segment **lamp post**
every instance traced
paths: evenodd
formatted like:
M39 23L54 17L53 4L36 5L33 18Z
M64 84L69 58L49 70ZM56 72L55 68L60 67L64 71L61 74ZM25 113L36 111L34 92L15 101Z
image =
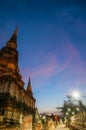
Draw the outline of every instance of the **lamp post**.
M86 121L86 107L82 102L80 99L80 97L86 97L86 96L82 96L79 91L75 91L71 93L70 98L75 99L76 99L77 102L78 100L79 105L77 109L76 107L76 109L79 114L81 118L81 123L82 121L81 125L82 129L86 127L85 123Z

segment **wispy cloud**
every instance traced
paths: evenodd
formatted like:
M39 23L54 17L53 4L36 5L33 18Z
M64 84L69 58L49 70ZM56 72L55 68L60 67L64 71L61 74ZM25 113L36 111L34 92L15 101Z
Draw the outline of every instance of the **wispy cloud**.
M40 63L37 67L36 65L34 69L33 67L33 71L29 71L28 69L30 68L25 68L24 74L25 78L24 76L24 79L27 80L28 74L27 72L29 72L29 74L30 74L32 78L36 78L41 76L42 77L47 77L47 78L51 76L51 74L54 70L56 68L57 64L55 57L50 54L46 57L45 56L45 60L43 64ZM25 75L26 75L27 76L25 76Z
M40 87L38 86L43 86L43 85L46 81L47 83L52 81L54 77L60 74L62 78L62 80L58 82L60 82L61 85L63 80L64 83L67 82L73 84L85 84L86 82L86 75L85 62L81 59L80 58L80 53L78 49L74 47L74 46L67 34L63 30L62 37L63 38L60 42L59 48L58 50L58 45L55 49L55 52L53 49L50 53L48 52L44 52L43 55L43 62L41 59L40 61L41 56L39 59L40 60L39 62L36 66L34 64L33 68L26 67L23 71L23 78L26 83L28 80L28 78L30 75L34 82L34 84L36 83L38 88Z
M63 49L65 50L61 50L62 52L60 53L64 54L63 58L64 58L64 63L63 61L62 64L60 60L63 60L63 59L61 59L55 56L57 55L53 54L52 53L47 56L46 55L45 53L45 58L43 64L40 63L39 65L34 68L33 67L33 71L29 70L31 71L27 70L30 68L25 68L24 74L24 76L25 74L24 79L27 80L29 76L28 73L30 74L32 78L36 78L40 77L45 78L49 78L63 71L69 67L72 62L74 62L74 61L78 55L78 51L74 48L72 44L68 43L70 42L68 40L65 46L67 46ZM60 55L59 56L60 58Z

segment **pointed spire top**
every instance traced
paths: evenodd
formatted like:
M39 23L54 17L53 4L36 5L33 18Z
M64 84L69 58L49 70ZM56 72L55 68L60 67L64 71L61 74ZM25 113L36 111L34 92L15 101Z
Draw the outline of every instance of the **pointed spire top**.
M28 87L27 85L27 90L32 96L32 90L30 77L29 76Z
M30 76L29 79L28 84L31 85Z
M13 34L10 39L7 43L7 46L10 47L14 48L15 50L17 47L17 36L18 30L18 26L17 26Z
M16 26L16 28L14 32L14 35L17 35L18 31L18 26Z

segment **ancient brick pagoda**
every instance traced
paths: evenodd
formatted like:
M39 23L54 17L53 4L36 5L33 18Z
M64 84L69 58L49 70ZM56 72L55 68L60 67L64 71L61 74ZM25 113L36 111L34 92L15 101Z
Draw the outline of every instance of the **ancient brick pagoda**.
M34 97L33 98L32 86L31 88L30 77L28 83L26 90L24 87L24 82L22 81L22 77L20 73L20 71L18 65L18 59L17 42L17 29L18 31L17 27L13 34L9 41L8 41L4 47L0 49L0 127L3 123L3 125L18 124L19 122L20 116L22 112L23 117L27 115L32 115L34 120L35 108L35 101L36 101Z

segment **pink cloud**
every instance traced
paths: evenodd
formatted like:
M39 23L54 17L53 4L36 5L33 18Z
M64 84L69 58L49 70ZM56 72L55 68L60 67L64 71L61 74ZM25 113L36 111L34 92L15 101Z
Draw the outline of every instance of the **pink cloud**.
M86 71L85 66L86 66L84 62L80 59L80 55L77 49L74 47L69 38L66 34L67 33L63 32L64 38L63 36L65 44L63 48L61 49L60 54L58 51L57 54L52 54L52 51L51 54L46 57L46 54L44 55L45 59L43 60L43 64L39 64L37 67L33 68L33 71L29 71L27 70L31 68L25 68L24 73L24 80L27 81L29 76L30 75L32 79L40 79L39 84L42 84L43 80L50 78L64 71L65 71L63 75L62 76L65 80L72 79L73 79L74 83L79 83L79 84L83 82L84 83L86 83ZM60 62L61 59L60 58L61 55L63 55L63 60L64 58L63 62Z
M78 58L79 60L79 55L80 55L77 49L74 47L69 38L66 34L67 33L63 32L64 38L65 44L64 42L65 45L61 51L61 55L62 54L64 58L64 61L61 65L60 63L58 68L55 69L57 70L53 73L58 73L64 71L66 69L70 68L71 64L73 64Z
M54 56L49 55L49 57L48 55L46 59L45 57L45 61L44 64L42 64L37 67L34 67L36 68L32 70L34 71L28 71L28 68L26 68L24 72L26 72L24 73L30 72L30 76L33 78L40 77L40 76L44 77L48 77L46 78L50 77L52 72L53 72L57 65L56 60ZM27 79L28 75L27 73L25 78L24 76L24 79Z
M67 70L65 74L65 77L66 79L69 78L73 79L73 82L75 78L76 82L77 83L82 84L86 83L86 77L85 79L86 75L86 66L85 68L86 64L85 61L84 61L80 58L80 54L78 50L75 48L74 47L71 42L69 38L68 38L66 34L65 36L67 43L67 48L65 50L66 56L68 61L66 61L65 65L67 66Z
M55 54L49 55L45 59L44 63L39 65L38 67L34 67L36 68L32 70L34 71L28 71L28 68L26 68L24 72L26 76L24 76L24 79L27 80L29 76L28 74L31 74L29 75L33 78L43 77L41 78L45 77L43 78L50 78L50 77L63 71L69 67L72 62L78 55L78 53L76 49L68 42L68 44L66 44L66 46L64 50L61 51L65 54L65 59L64 63L60 63Z

